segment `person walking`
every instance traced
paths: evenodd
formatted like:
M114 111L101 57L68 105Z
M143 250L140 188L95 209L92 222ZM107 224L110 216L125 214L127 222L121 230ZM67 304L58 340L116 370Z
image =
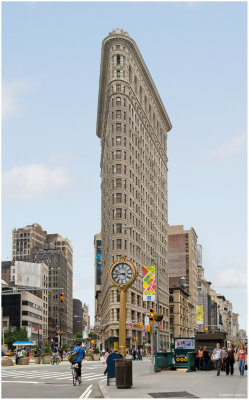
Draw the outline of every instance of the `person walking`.
M215 363L215 367L217 371L217 376L221 375L220 374L221 365L223 358L223 356L222 351L220 347L220 343L218 343L217 342L216 347L213 351L212 355L212 359Z
M107 361L108 356L110 355L111 351L108 347L104 355L103 359L103 363L104 365Z
M238 365L241 377L242 376L244 376L245 363L246 357L246 352L245 348L243 344L241 344L239 350L239 360Z
M206 346L204 346L203 351L203 359L204 367L206 371L209 371L209 367L210 353L208 351Z
M132 354L133 356L134 362L137 358L137 353L135 349L134 349Z
M232 376L234 371L235 356L235 352L233 348L231 343L230 342L228 348L227 353L228 355L226 359L226 375L229 375L229 371Z
M198 369L201 370L203 366L203 347L201 346L198 351Z
M225 348L226 347L222 347L222 358L221 371L225 371L226 369L226 360L228 356L228 354Z

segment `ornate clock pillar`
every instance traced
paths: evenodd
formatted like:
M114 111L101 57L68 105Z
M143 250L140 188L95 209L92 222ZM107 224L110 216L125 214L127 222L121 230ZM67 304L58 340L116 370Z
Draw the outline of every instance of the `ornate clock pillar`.
M109 273L109 277L112 282L117 288L120 292L120 301L119 324L119 346L120 352L125 359L126 355L126 298L127 290L134 282L138 274L138 272L135 266L132 262L127 260L126 257L122 257L110 266Z

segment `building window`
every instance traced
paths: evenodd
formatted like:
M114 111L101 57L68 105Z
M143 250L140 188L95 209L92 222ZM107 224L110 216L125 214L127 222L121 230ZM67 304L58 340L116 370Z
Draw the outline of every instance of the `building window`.
M122 224L116 224L116 233L122 233Z
M117 193L116 196L116 201L117 203L121 203L122 201L122 194L121 193Z
M121 138L122 137L118 136L116 138L116 145L121 145Z
M121 249L122 244L122 240L121 239L117 239L117 249Z
M116 150L116 159L121 159L121 150Z
M121 85L116 85L116 92L119 93L121 92Z
M174 312L174 307L171 306L170 309L170 313L173 314Z
M117 70L117 78L120 78L120 70Z
M116 110L116 118L121 118L121 110Z
M120 97L116 97L116 106L121 106L121 98Z
M121 168L121 164L116 164L116 173L121 173L122 172Z
M116 131L119 132L121 131L121 125L122 124L118 123L116 125Z
M120 55L117 55L117 65L120 65Z
M116 210L116 214L117 218L122 218L122 209L121 208L117 208Z
M121 188L122 186L122 181L119 177L117 180L116 178L116 186L117 188Z
M169 302L173 302L174 301L173 296L169 296Z

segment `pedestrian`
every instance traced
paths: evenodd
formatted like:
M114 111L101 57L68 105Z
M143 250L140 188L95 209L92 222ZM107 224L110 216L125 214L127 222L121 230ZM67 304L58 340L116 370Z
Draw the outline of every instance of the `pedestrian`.
M203 365L203 347L201 346L198 351L198 369L201 370Z
M232 376L234 371L235 356L235 352L233 348L231 343L230 342L228 347L227 354L228 355L226 359L226 375L229 375L229 371Z
M106 352L105 352L103 360L103 363L104 365L107 361L107 359L111 352L109 348L107 348Z
M246 359L246 352L245 348L243 344L241 344L239 350L239 363L238 365L241 377L242 376L244 376L245 363Z
M212 359L215 363L215 367L217 371L217 376L221 375L220 374L221 365L223 357L221 348L220 347L220 343L218 343L217 342L216 347L213 351L212 355Z
M142 361L142 353L140 349L138 351L138 360Z
M19 358L18 353L19 349L17 348L16 347L15 353L15 357L16 365L18 365L18 360Z
M134 348L132 355L133 355L133 359L136 360L137 358L137 353L135 349Z
M206 371L209 371L209 367L210 353L208 351L206 346L204 346L203 351L203 359L204 367Z
M63 361L63 350L62 346L60 346L59 350L60 358L61 356L61 361Z
M226 360L228 356L228 354L225 348L226 347L222 347L222 362L221 369L222 371L226 371Z

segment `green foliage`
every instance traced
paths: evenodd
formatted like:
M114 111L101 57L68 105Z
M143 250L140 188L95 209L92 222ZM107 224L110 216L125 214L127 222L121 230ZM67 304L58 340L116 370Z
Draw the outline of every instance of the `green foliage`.
M26 341L30 340L28 339L26 327L22 327L21 329L14 328L10 326L8 331L6 333L5 331L4 339L5 343L9 346L7 347L12 350L14 348L13 343L17 341Z
M96 334L93 333L95 332L90 332L88 335L88 337L92 340L96 339L97 338Z
M74 336L73 336L75 340L79 339L83 339L82 331L77 332Z
M100 352L98 348L95 348L94 350L94 354L99 354Z
M52 354L50 346L48 342L45 342L43 347L43 351L42 356L49 355L51 355Z
M68 345L67 344L63 344L62 348L63 350L63 351L67 352L68 350Z

